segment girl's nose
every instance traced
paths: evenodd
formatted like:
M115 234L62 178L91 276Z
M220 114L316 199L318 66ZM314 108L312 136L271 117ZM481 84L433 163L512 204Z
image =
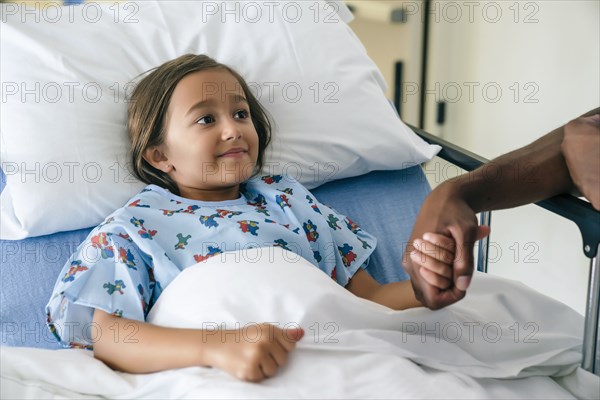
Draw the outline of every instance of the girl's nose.
M241 131L236 125L234 121L227 121L223 123L222 138L224 140L232 140L239 139L243 136Z

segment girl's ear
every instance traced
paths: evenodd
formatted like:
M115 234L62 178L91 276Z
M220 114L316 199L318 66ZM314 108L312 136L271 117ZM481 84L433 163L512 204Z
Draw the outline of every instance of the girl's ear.
M171 164L165 154L161 149L160 146L152 146L147 148L144 152L143 157L147 162L155 168L164 172L168 173L174 168Z

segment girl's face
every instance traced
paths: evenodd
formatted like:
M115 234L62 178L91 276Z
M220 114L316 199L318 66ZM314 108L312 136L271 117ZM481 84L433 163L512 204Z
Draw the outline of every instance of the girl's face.
M212 69L188 74L178 83L172 95L166 116L166 141L161 145L147 150L146 159L152 159L155 167L167 173L177 184L182 196L187 198L208 201L219 201L239 198L239 184L249 179L254 171L258 155L258 136L251 118L248 104L241 86L233 75L225 70Z

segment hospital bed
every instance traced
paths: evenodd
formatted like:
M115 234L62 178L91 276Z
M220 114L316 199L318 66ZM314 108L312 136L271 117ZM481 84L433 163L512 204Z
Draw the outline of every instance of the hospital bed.
M479 274L474 280L472 300L437 312L421 310L412 314L393 314L363 302L356 303L356 312L375 315L373 323L385 325L386 318L412 321L406 329L446 318L448 327L461 321L473 325L472 317L489 314L488 322L507 318L522 323L514 302L502 308L506 299L491 289L514 291L514 301L520 298L530 306L543 305L553 315L540 315L539 326L549 328L547 336L541 329L540 336L548 341L506 352L515 355L524 354L516 367L502 357L500 348L488 348L489 341L474 351L454 348L452 340L423 344L428 331L404 330L401 346L389 347L389 341L382 347L383 329L368 331L340 330L340 341L347 346L340 350L331 344L297 349L298 359L281 377L268 380L261 386L240 383L217 371L195 368L136 377L132 375L113 372L91 357L87 350L62 350L46 328L44 309L58 274L69 256L90 232L91 228L70 230L17 240L1 240L1 319L2 397L78 396L139 397L280 397L284 394L294 397L317 397L321 396L350 398L371 397L493 397L594 397L598 390L598 377L584 371L599 372L598 302L600 278L597 253L600 236L600 215L585 202L567 194L537 203L550 211L575 222L582 233L585 253L590 259L590 276L585 323L576 313L519 285ZM420 165L405 168L390 168L333 180L322 184L312 190L319 201L352 218L355 222L378 238L378 246L366 270L381 283L409 279L399 263L421 204L431 190ZM482 158L415 127L410 128L425 141L443 147L438 156L466 170L472 170L486 161ZM485 238L479 245L478 271L487 272L487 243ZM554 341L553 318L565 318L567 334ZM471 360L491 354L501 362L484 365ZM356 315L340 312L338 323L342 326ZM481 213L481 222L490 225L490 213ZM1 188L10 183L3 172ZM319 374L305 372L313 367L318 367ZM419 390L409 384L411 379L420 384ZM199 382L195 387L188 387L190 379ZM122 387L124 392L116 393L114 387ZM498 346L505 346L504 339L499 339ZM506 315L502 316L495 309L503 309ZM440 384L440 388L434 390L433 382ZM363 343L360 333L368 336Z

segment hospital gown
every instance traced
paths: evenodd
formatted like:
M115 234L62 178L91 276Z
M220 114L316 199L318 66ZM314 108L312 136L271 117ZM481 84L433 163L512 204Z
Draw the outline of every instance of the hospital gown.
M317 201L309 191L291 177L279 175L254 178L240 186L241 195L238 199L215 202L209 202L186 199L155 185L149 185L92 231L63 267L46 308L48 328L65 347L92 348L98 330L92 323L94 307L111 314L143 322L149 311L164 290L182 270L199 262L226 252L238 250L263 251L280 247L302 256L344 286L359 268L365 268L376 245L376 239L349 219Z

